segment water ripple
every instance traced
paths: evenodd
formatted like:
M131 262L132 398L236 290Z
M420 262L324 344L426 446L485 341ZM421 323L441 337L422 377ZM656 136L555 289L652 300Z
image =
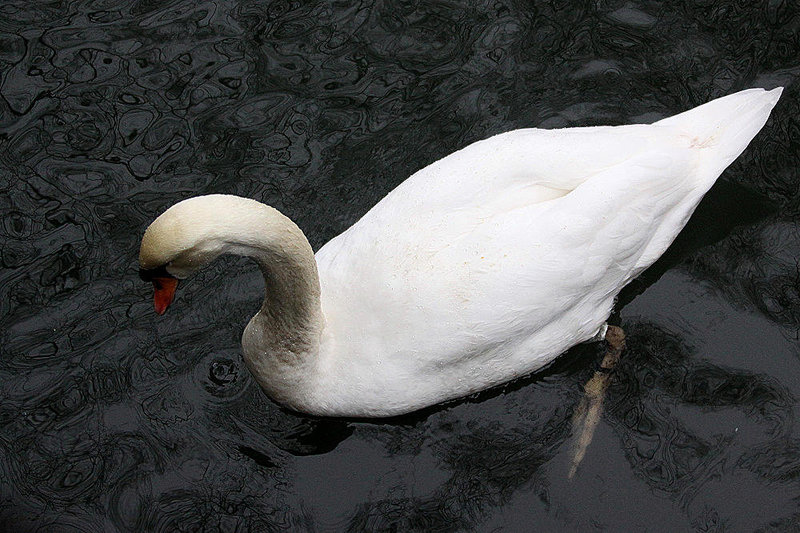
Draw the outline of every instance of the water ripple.
M800 296L798 219L800 10L795 3L602 1L569 3L369 1L351 4L249 0L32 3L10 0L0 6L0 443L0 529L14 531L525 530L533 524L544 530L790 530L799 520L798 431ZM153 216L181 198L218 191L267 201L297 221L316 248L346 228L410 173L472 141L515 128L650 122L747 86L788 86L766 128L712 190L681 237L662 259L621 295L617 318L628 331L629 346L609 393L607 411L574 481L566 481L571 416L600 351L596 345L576 347L545 372L482 395L390 421L321 420L286 411L266 399L242 364L239 335L258 305L262 282L255 267L243 261L225 258L182 286L174 314L154 316L149 291L136 277L138 238Z

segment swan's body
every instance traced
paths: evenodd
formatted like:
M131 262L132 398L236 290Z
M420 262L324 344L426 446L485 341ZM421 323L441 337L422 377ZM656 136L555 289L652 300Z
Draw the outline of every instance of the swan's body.
M781 92L755 89L734 94L655 124L551 130L517 130L475 143L417 172L378 203L361 220L314 254L299 229L275 210L251 200L221 195L192 198L172 207L150 226L143 240L140 262L145 271L163 267L178 279L225 251L254 256L266 276L267 296L260 312L253 318L243 334L244 359L260 384L274 399L297 410L320 415L363 416L396 415L475 392L537 370L570 347L595 336L608 318L618 291L665 252L711 185L764 125Z

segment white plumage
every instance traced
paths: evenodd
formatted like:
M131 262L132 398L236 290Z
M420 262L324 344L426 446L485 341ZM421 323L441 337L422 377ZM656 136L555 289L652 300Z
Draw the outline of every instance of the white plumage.
M348 230L325 245L316 255L319 285L315 285L310 247L291 222L260 203L229 196L197 197L173 206L147 230L140 258L143 268L164 267L179 278L226 250L254 256L266 274L268 295L261 312L252 320L243 337L245 360L265 390L277 400L296 409L320 415L385 416L400 414L485 389L539 369L572 346L595 336L609 316L617 293L666 250L721 172L739 155L764 124L782 91L746 90L650 125L514 131L477 142L418 171L389 194ZM223 216L225 229L216 227Z

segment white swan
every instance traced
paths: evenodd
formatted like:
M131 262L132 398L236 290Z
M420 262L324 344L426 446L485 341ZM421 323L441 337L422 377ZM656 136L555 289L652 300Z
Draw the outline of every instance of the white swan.
M402 183L345 232L329 242L315 256L301 229L276 210L253 200L227 195L200 196L175 204L152 223L143 236L139 258L143 278L154 281L156 310L162 314L172 299L178 281L223 253L249 255L257 261L266 280L266 298L242 335L244 359L261 387L275 400L298 411L325 416L393 416L479 391L537 370L574 345L600 333L620 290L665 251L716 179L764 125L782 90L747 89L653 124L552 130L527 129L508 132L473 144L422 169Z

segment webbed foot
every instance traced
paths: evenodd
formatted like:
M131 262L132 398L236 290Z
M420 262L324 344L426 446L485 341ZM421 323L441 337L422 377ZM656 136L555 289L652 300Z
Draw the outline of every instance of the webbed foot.
M573 455L568 475L569 480L574 476L592 440L594 432L602 414L603 402L607 390L611 382L612 373L618 362L625 347L625 336L622 328L615 326L608 326L606 331L602 331L607 345L607 351L598 369L584 387L585 393L573 417Z

